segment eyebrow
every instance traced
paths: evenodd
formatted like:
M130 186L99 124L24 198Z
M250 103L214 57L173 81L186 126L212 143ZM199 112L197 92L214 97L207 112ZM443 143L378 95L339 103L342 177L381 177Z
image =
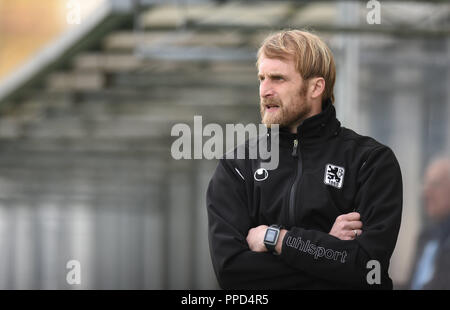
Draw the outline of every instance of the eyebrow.
M279 77L287 78L286 77L286 75L281 73L270 73L266 75L270 78ZM257 76L259 78L260 78L265 75L258 73Z

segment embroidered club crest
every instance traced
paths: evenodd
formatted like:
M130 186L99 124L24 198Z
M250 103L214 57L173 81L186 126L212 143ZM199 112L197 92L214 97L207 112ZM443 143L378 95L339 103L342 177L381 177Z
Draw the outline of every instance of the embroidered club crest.
M326 164L325 171L324 182L327 186L328 185L341 189L343 185L345 169L339 166L334 165L330 164Z

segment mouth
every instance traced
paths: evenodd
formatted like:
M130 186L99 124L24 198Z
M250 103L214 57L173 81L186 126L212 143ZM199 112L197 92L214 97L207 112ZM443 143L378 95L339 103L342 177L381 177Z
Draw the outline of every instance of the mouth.
M276 111L281 107L278 105L274 104L270 103L272 104L265 104L265 108L267 112L272 112Z

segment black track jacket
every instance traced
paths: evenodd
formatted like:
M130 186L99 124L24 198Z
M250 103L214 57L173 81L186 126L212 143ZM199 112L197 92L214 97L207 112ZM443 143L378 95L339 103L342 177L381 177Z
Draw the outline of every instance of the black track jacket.
M298 127L298 135L280 129L279 137L280 147L278 168L268 171L267 175L260 170L260 159L221 159L210 182L207 192L207 204L210 250L213 266L220 286L225 289L362 289L371 288L392 289L392 281L388 274L389 261L395 246L400 226L402 207L402 181L400 167L392 150L369 137L362 136L349 129L341 127L332 104L326 102L321 113L307 119ZM282 224L288 232L283 240L281 255L274 255L268 252L260 253L250 251L246 239L249 229L261 225ZM354 240L344 241L328 234L338 216L354 211L360 213L364 232ZM367 263L372 260L378 260L381 273L380 284L367 284L368 273L377 267ZM371 273L368 278L377 279ZM248 141L244 147L248 148Z

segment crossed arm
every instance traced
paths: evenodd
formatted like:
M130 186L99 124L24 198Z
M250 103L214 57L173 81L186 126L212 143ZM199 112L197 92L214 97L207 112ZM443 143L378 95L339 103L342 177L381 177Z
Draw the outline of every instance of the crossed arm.
M353 240L358 236L362 234L362 229L363 225L360 219L360 214L356 212L352 212L350 213L341 215L337 217L329 233L331 235L341 240ZM266 231L269 226L261 225L256 227L249 230L246 240L248 244L251 251L258 252L266 252L268 251L263 242ZM278 254L281 254L283 240L288 230L282 229L276 245L275 250Z

